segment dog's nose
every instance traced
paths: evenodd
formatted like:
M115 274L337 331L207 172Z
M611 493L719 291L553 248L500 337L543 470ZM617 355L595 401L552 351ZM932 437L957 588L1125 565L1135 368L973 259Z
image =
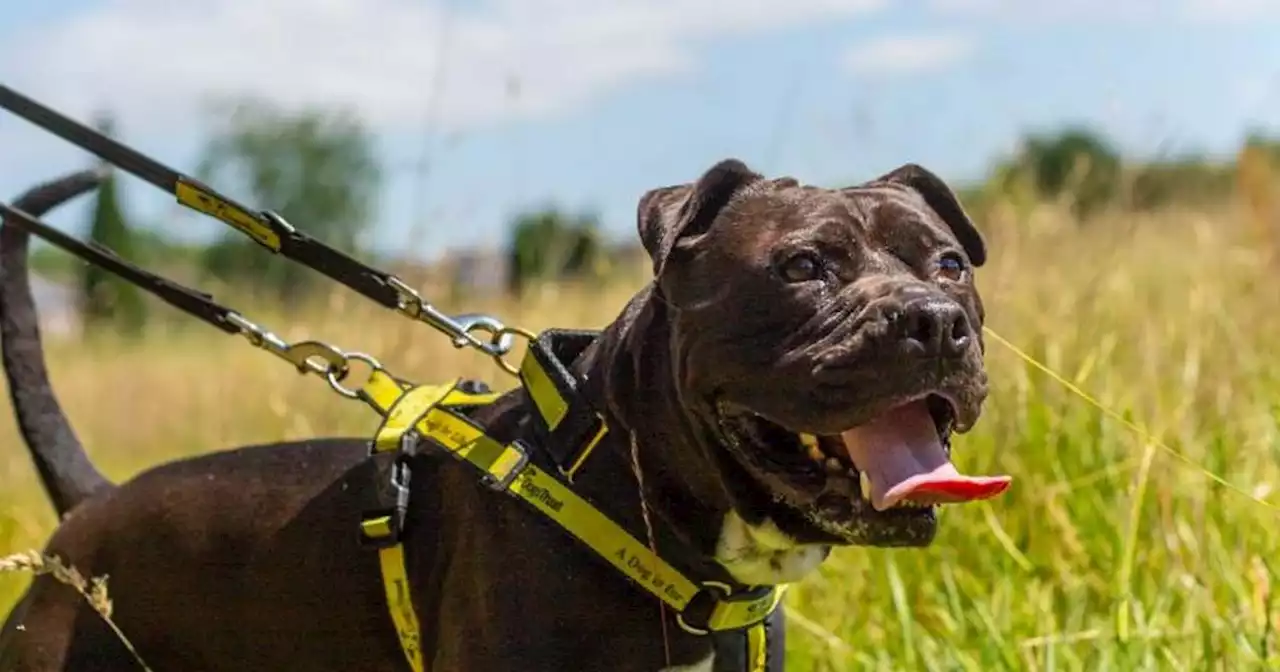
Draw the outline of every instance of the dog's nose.
M900 315L900 336L905 345L925 356L944 356L953 357L963 354L970 343L972 332L966 315L962 308L954 302L935 299L925 299L913 302L906 307Z

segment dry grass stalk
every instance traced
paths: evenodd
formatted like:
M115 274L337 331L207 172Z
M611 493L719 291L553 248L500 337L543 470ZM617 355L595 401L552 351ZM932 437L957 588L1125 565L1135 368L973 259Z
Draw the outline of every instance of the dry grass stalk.
M106 576L87 579L74 567L67 565L58 557L31 550L0 558L0 573L26 572L35 575L47 575L77 591L111 629L145 672L152 672L140 656L132 644L111 618L112 604L107 592Z

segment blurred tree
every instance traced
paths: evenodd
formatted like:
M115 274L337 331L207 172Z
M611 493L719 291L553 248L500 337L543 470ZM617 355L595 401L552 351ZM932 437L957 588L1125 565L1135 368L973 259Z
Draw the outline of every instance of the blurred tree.
M145 308L140 291L133 285L94 265L83 265L81 276L81 312L85 327L110 326L130 336L138 335L145 321ZM115 173L112 169L97 191L89 235L91 240L114 251L124 258L137 262L132 233L122 213ZM113 119L107 114L100 114L95 125L105 135L112 136L114 129ZM103 164L103 170L110 170L109 165Z
M1182 206L1200 206L1212 203L1219 203L1229 198L1234 187L1235 165L1225 162L1213 163L1206 156L1191 155L1150 162L1140 166L1135 166L1126 204L1136 210L1148 210L1175 204Z
M1119 192L1121 160L1119 154L1102 135L1084 127L1068 127L1055 133L1029 136L1012 162L997 171L1011 187L1024 181L1029 182L1037 195L1044 198L1067 198L1078 215L1085 216L1114 201Z
M570 215L554 207L524 213L516 217L512 224L508 252L509 267L508 276L509 290L517 295L535 283L562 280L573 277L597 276L603 273L606 262L603 246L598 231L599 218L591 214Z
M274 210L302 231L344 252L357 255L372 218L381 177L372 138L357 118L342 112L312 109L293 116L260 101L243 101L234 106L205 149L198 173L207 182L234 194L229 185L239 184L247 194L244 199L252 207ZM286 303L327 282L320 274L268 252L238 232L229 231L204 254L205 271L229 283L249 282L273 292Z

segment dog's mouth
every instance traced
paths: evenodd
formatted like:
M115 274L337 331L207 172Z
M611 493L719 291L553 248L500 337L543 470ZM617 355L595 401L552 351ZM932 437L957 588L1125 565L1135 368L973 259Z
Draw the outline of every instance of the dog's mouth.
M893 403L870 420L835 435L815 435L792 431L751 411L735 410L726 403L717 403L718 425L731 453L782 503L800 512L811 525L847 544L883 546L928 545L936 530L936 506L972 502L994 497L1006 491L1012 479L1008 476L974 476L961 473L951 461L950 441L956 418L955 406L940 393L929 393Z

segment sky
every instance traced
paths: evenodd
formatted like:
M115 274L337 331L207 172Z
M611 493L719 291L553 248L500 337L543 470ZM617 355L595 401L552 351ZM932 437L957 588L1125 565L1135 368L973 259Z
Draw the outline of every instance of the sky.
M0 81L83 122L110 109L121 139L176 169L193 171L214 118L213 103L243 95L263 97L289 109L331 105L355 111L375 134L386 180L376 214L377 248L432 259L459 247L500 245L514 213L548 204L601 214L606 232L619 239L634 236L636 201L649 188L694 180L717 160L736 156L758 171L833 186L861 183L907 162L921 163L956 184L979 178L1027 132L1086 122L1104 132L1127 153L1144 156L1191 151L1230 154L1250 128L1280 128L1280 0L679 0L205 0L195 3L160 0L0 0ZM15 117L0 113L0 198L11 198L30 184L88 164L88 155ZM123 203L133 218L184 239L203 239L221 232L218 223L186 213L164 193L128 176ZM83 232L89 198L47 218L68 231Z

